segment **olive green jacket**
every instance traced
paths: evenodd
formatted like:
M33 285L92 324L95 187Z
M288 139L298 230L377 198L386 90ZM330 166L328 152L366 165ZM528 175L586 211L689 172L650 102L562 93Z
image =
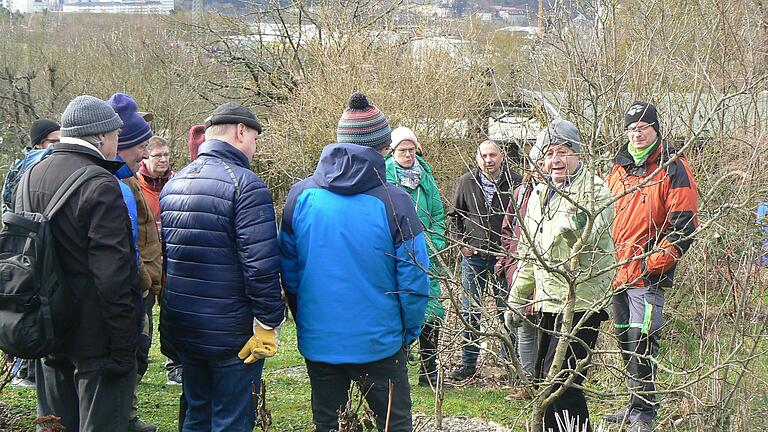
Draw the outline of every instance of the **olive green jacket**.
M547 270L545 266L565 272L575 279L575 311L599 310L597 303L607 298L614 272L611 268L614 264L614 244L610 234L614 213L613 205L606 205L611 199L610 192L602 179L592 174L583 166L569 184L556 191L545 183L537 185L531 195L526 214L523 220L530 239L521 233L518 254L522 259L510 292L509 302L519 306L529 303L528 296L535 292L533 301L536 310L553 313L561 313L564 309L568 292L568 279L560 274ZM582 247L578 248L578 241L587 229L588 215L601 207L606 207L592 217L592 226ZM577 252L579 248L575 271L571 271L572 259ZM574 203L578 204L588 210L579 209ZM540 255L541 259L536 257L534 250Z

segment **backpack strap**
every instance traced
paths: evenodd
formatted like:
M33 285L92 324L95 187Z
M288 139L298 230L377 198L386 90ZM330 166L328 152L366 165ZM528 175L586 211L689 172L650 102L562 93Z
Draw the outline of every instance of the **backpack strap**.
M54 194L48 205L42 213L48 220L60 209L71 195L83 184L90 179L105 172L105 170L97 165L90 165L81 168L70 175L61 185ZM17 202L17 210L24 212L32 212L31 207L31 195L29 181L30 174L34 169L30 169L24 173L16 193L20 192L20 202Z
M105 169L95 165L89 165L79 169L70 175L58 189L43 212L43 216L49 220L53 217L75 191L87 181L97 176L106 172Z

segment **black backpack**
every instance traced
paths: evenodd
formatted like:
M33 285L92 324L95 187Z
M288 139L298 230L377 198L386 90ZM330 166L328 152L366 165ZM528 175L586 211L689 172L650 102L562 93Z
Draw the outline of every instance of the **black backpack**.
M86 181L105 172L103 168L93 165L81 168L68 177L55 193L43 213L29 212L30 203L29 170L23 176L17 191L17 204L14 212L7 212L2 215L3 226L0 232L0 349L13 357L32 359L41 358L60 351L76 329L79 318L79 304L63 276L54 247L54 240L51 232L50 221L71 195Z

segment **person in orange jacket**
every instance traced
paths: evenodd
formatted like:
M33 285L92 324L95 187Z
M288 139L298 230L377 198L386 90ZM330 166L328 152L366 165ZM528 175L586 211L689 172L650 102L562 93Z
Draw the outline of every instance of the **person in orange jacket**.
M615 243L618 267L614 283L613 311L616 331L628 377L628 384L631 395L628 405L604 417L607 422L629 423L631 432L650 432L658 407L655 395L656 359L659 349L660 328L663 324L663 309L666 290L672 287L677 263L693 243L693 235L698 225L698 193L692 172L684 156L660 136L660 125L656 107L648 102L637 101L632 103L626 112L624 122L628 140L615 158L615 164L607 180L612 195L618 198L615 204L615 218L612 234Z

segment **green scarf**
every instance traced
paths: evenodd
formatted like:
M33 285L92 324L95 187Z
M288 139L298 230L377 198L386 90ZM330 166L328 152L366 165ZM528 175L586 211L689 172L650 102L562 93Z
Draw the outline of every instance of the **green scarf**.
M628 144L628 152L632 157L636 166L642 166L646 161L648 157L655 149L659 141L658 137L652 144L643 149L637 149L634 144L630 141Z

